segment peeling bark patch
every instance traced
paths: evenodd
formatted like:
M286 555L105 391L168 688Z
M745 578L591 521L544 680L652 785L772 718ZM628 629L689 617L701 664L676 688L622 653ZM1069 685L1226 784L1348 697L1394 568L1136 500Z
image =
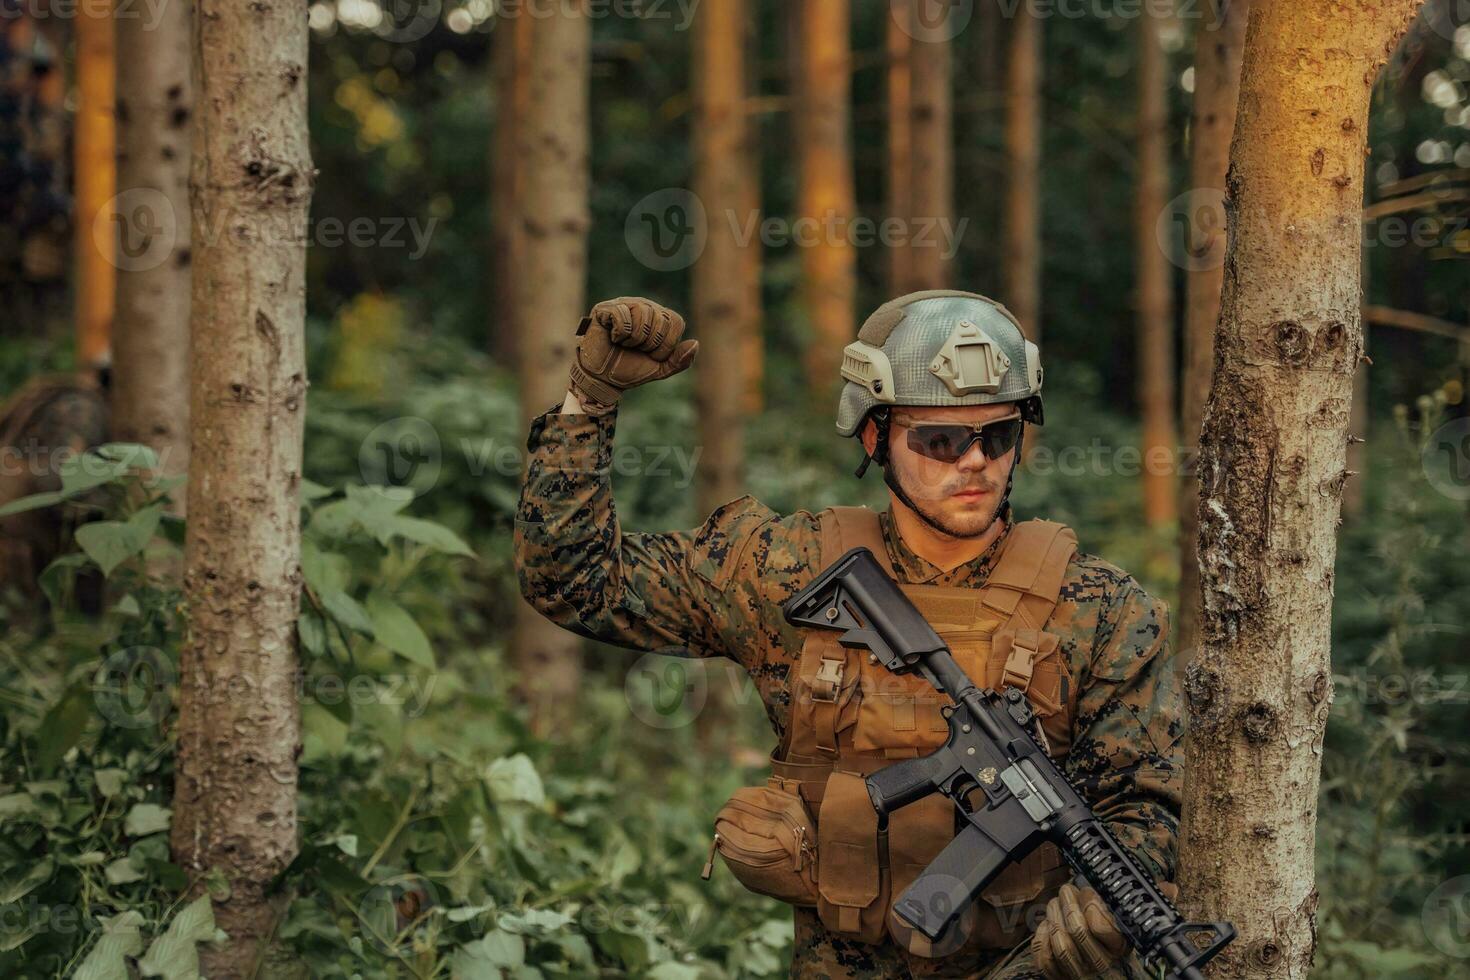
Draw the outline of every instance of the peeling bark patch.
M1311 170L1314 176L1320 176L1324 168L1326 155L1324 148L1318 148L1313 154L1311 158Z
M1241 720L1241 727L1248 741L1258 745L1267 742L1279 728L1279 717L1277 711L1271 706L1263 702L1256 702L1246 709Z
M1325 671L1319 671L1313 679L1309 692L1309 696L1314 704L1319 704L1328 698L1331 691L1331 682L1329 674Z
M1196 714L1202 714L1214 703L1220 688L1221 680L1218 673L1195 662L1186 669L1185 692L1191 707Z
M1277 838L1277 831L1273 828L1264 824L1257 824L1252 827L1250 832L1252 837L1261 840L1271 840Z
M1350 407L1345 399L1335 398L1329 398L1322 402L1308 419L1307 423L1309 427L1339 430L1343 428L1348 424L1350 415Z
M1292 367L1300 368L1306 366L1310 356L1312 341L1310 334L1299 322L1288 320L1279 322L1271 326L1272 341L1276 352L1282 362Z
M280 351L280 338L278 330L269 316L263 311L257 310L255 321L255 326L258 333L270 346L273 360L279 357Z

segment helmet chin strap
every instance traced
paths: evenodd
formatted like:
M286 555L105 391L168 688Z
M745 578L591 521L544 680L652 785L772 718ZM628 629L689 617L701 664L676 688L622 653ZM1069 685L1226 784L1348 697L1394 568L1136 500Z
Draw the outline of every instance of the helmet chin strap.
M887 408L874 413L873 419L877 432L875 448L872 454L866 454L856 473L859 478L863 476L871 463L876 462L881 466L885 484L895 497L924 523L937 533L947 536L952 536L950 532L938 525L917 506L900 484L893 469L889 444L891 419ZM1012 491L1015 472L1021 456L1024 433L1024 424L1015 447L1015 455L1009 472L1006 486L994 519L1005 522L1009 521L1011 514L1010 496Z

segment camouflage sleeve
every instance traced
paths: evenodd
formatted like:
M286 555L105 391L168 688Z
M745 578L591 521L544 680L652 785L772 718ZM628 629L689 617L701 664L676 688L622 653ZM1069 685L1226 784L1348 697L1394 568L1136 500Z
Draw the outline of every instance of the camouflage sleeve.
M742 651L730 649L726 638L741 631L732 619L742 614L719 585L721 567L737 559L739 551L759 527L777 516L747 496L717 509L698 531L657 534L622 532L616 511L611 483L611 463L616 414L600 417L550 412L533 421L527 446L530 456L515 523L514 556L522 595L543 615L572 632L619 646L683 656L729 656L742 662Z
M1103 608L1094 645L1091 676L1081 691L1073 746L1067 760L1068 773L1098 815L1130 851L1160 880L1173 880L1176 868L1176 841L1181 803L1183 726L1169 638L1168 612L1164 603L1148 596L1133 580L1127 578Z

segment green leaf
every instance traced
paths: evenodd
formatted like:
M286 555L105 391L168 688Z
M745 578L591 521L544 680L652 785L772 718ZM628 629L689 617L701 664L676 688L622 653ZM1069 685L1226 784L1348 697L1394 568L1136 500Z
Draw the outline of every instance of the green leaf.
M93 775L98 791L105 797L115 797L120 793L127 781L128 771L118 768L104 768L94 770Z
M51 491L22 497L12 501L0 507L0 517L8 516L53 505L67 499L65 495L59 492Z
M30 818L35 816L40 812L34 800L30 793L13 793L0 797L0 823L7 819Z
M703 972L698 967L670 960L657 964L644 975L650 980L699 980Z
M40 772L49 773L68 751L79 742L92 717L95 705L91 691L86 684L75 684L66 691L61 700L49 710L38 727L36 735L37 746L35 764Z
M76 532L76 540L86 554L102 568L104 575L109 575L119 564L142 551L153 537L162 514L162 505L154 505L139 510L126 521L97 521L82 525Z
M595 940L599 948L606 954L621 962L628 970L640 971L650 963L651 956L647 939L639 935L614 929L609 929L596 935Z
M409 613L387 595L376 591L369 594L366 609L375 639L394 652L419 665L431 668L435 666L432 650L428 638Z
M512 911L504 913L497 918L498 926L508 931L533 935L540 937L563 930L575 921L573 917L564 913L547 909L529 909L522 911Z
M0 905L6 905L17 901L50 879L55 869L55 863L52 858L48 857L32 866L21 875L18 868L9 868L0 878Z
M127 857L119 858L108 864L104 871L106 879L111 885L121 885L143 880L144 876Z
M378 519L386 518L398 513L414 499L414 491L408 487L397 487L372 485L366 486L350 485L345 488L346 498L358 507L363 525L370 529Z
M318 594L330 591L341 591L345 589L350 578L348 565L345 558L339 554L323 551L310 541L304 541L302 548L302 571L307 585Z
M303 763L313 763L320 759L338 757L346 751L349 730L349 725L335 716L326 708L319 704L307 704L302 708Z
M128 836L139 837L168 830L171 820L171 810L151 803L137 803L130 809L125 819L124 828Z
M312 655L317 657L324 656L327 651L327 636L324 623L319 615L313 609L303 609L297 621L297 632L303 649Z
M141 930L145 918L136 911L130 910L111 917L99 916L102 932L101 936L73 975L73 980L130 980L126 958L137 955L142 949L143 944Z
M301 498L306 501L316 500L332 495L335 491L330 488L304 478L300 482L300 488Z
M525 803L538 807L544 805L546 799L543 783L531 760L522 752L513 756L496 760L489 765L486 775L486 783L493 797L499 802L514 802Z
M425 545L437 551L449 554L474 557L474 553L466 543L449 529L441 525L427 520L399 515L394 515L383 522L376 532L381 542L396 536Z
M525 960L525 941L520 936L497 929L489 932L479 940L466 944L455 951L452 961L452 975L457 978L464 978L499 977L501 969L521 967Z
M195 980L199 975L197 943L219 941L227 937L216 928L209 895L202 895L177 913L164 934L156 938L138 964L144 977L160 976L168 980Z
M157 456L151 448L140 444L113 443L101 446L89 452L68 458L58 470L62 483L62 494L68 498L77 496L95 488L115 481L134 469L155 470L158 465Z
M330 616L343 626L369 636L373 636L373 624L367 613L359 603L344 591L323 591L319 596L323 607Z

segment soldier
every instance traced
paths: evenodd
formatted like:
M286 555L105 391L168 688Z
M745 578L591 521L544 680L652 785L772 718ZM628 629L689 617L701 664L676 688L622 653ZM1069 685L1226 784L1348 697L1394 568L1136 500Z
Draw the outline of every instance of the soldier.
M661 534L622 533L608 476L618 401L622 391L687 369L697 353L678 314L642 298L600 302L583 322L565 403L532 422L530 465L517 516L516 557L522 593L543 614L574 633L635 649L736 660L753 677L778 740L767 785L742 789L717 816L713 848L747 887L794 904L795 938L792 976L833 978L934 976L1008 979L1142 976L1142 970L1093 890L1075 888L1059 853L1048 844L1008 868L967 912L954 942L936 950L889 912L891 903L954 834L955 808L938 795L903 808L879 835L860 778L891 761L930 752L946 738L937 696L918 680L894 677L821 631L802 631L785 623L780 606L848 548L864 544L886 565L978 684L1021 687L1041 719L1051 753L1114 834L1162 884L1174 878L1180 786L1181 723L1170 661L1166 608L1120 568L1077 550L1074 533L1058 523L1014 520L1008 500L1026 424L1043 424L1039 353L1004 306L972 293L928 290L880 306L844 353L837 431L860 440L865 455L858 475L876 463L891 494L886 513L851 507L781 516L748 495L719 507L697 531Z

